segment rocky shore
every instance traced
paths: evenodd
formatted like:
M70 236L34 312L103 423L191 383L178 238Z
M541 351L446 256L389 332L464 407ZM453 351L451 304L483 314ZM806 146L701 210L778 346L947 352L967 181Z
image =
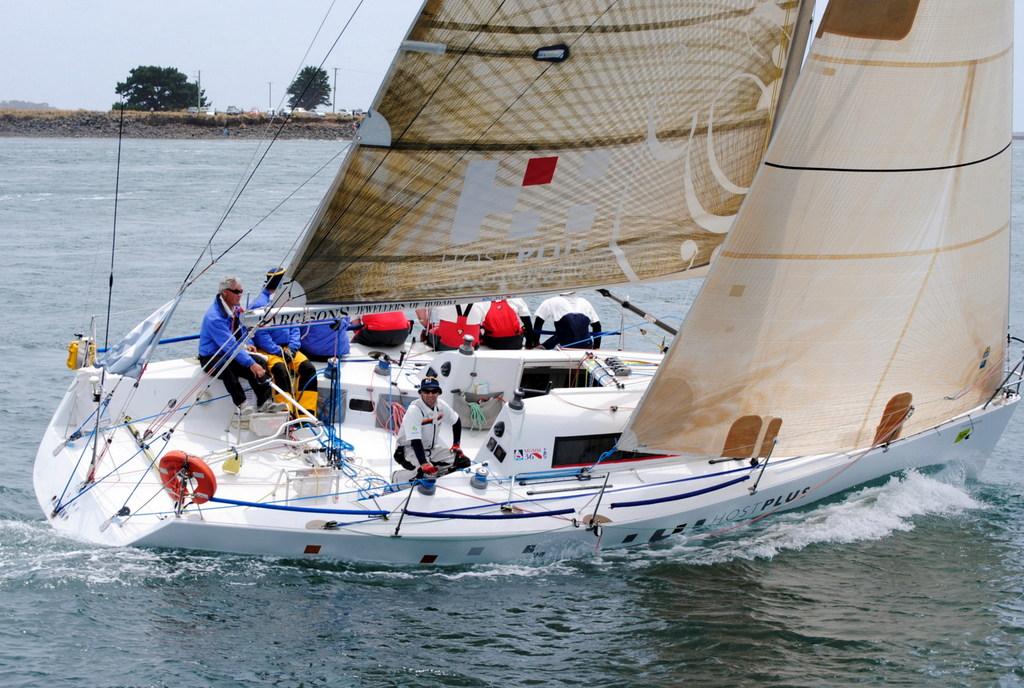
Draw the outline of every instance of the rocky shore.
M282 121L260 114L225 115L190 114L183 112L147 112L125 111L123 135L127 138L198 138L207 139L238 138L271 138ZM0 110L0 137L73 137L78 138L117 137L119 128L119 112L43 110ZM326 115L322 117L307 116L290 118L282 129L279 138L333 140L352 138L359 120L351 117Z

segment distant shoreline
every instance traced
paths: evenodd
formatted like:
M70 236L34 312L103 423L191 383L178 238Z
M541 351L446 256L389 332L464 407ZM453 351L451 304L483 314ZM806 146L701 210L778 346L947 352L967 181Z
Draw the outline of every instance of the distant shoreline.
M182 112L151 112L125 111L123 136L127 138L204 139L244 138L254 139L271 138L283 122L280 118L273 119L261 113L199 115ZM0 110L0 137L44 137L109 138L118 136L120 114L113 111L104 112L81 110ZM360 119L349 116L326 115L322 117L308 116L293 117L284 125L278 138L289 139L338 140L352 138Z

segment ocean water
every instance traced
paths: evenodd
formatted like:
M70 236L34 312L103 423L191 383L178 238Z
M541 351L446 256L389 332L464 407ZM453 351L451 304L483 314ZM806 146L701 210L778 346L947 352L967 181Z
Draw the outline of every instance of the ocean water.
M0 648L0 686L535 686L822 685L1024 686L1024 416L1015 417L980 478L968 480L956 470L898 475L700 545L671 539L654 547L563 561L434 569L377 567L171 551L96 548L59 537L44 523L30 481L38 439L70 379L64 364L66 342L98 313L98 332L104 338L117 152L116 140L4 139L0 141L0 232L7 307L0 333L0 360L5 361L5 399L0 411ZM254 141L128 141L122 146L110 336L115 339L171 295L204 248L258 149ZM193 333L218 277L232 272L256 288L265 269L282 261L328 184L343 143L289 141L276 144L204 255L219 254L290 194L295 194L204 276L175 316L173 334ZM628 289L631 300L676 323L695 293L695 285ZM1020 300L1023 190L1015 187L1012 326L1024 327L1024 303ZM662 338L627 315L628 346L651 348ZM617 326L619 311L593 294L605 325ZM1013 150L1018 179L1024 164L1024 146ZM324 163L331 172L308 179Z

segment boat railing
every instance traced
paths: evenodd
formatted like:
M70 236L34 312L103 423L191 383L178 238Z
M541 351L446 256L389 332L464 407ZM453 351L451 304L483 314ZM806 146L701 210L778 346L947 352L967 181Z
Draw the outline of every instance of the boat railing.
M300 448L315 444L321 447L329 438L326 429L319 421L312 426L304 426L313 433L307 437L294 438L289 436L290 429L299 429L302 423L308 422L304 419L291 419L282 423L274 434L256 439L207 454L203 458L208 461L213 461L229 458L236 454L243 454L271 448L288 447Z
M1024 379L1024 354L1022 354L1021 359L1009 369L1001 384L995 390L986 402L982 408L987 408L997 396L1001 393L1007 394L1012 393L1019 396L1020 392L1020 387ZM1024 345L1024 340L1008 334L1007 343L1016 342Z

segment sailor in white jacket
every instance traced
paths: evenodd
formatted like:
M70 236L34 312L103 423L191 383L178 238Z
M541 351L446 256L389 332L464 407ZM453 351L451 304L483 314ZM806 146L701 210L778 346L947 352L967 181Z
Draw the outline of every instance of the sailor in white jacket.
M419 386L419 399L413 401L405 412L397 439L399 446L395 453L395 460L404 468L410 471L417 470L416 477L436 476L439 468L450 470L468 467L470 462L460 449L462 425L458 415L447 403L440 399L441 387L435 378L425 378ZM446 426L451 427L452 443L450 448L441 436L441 429Z

